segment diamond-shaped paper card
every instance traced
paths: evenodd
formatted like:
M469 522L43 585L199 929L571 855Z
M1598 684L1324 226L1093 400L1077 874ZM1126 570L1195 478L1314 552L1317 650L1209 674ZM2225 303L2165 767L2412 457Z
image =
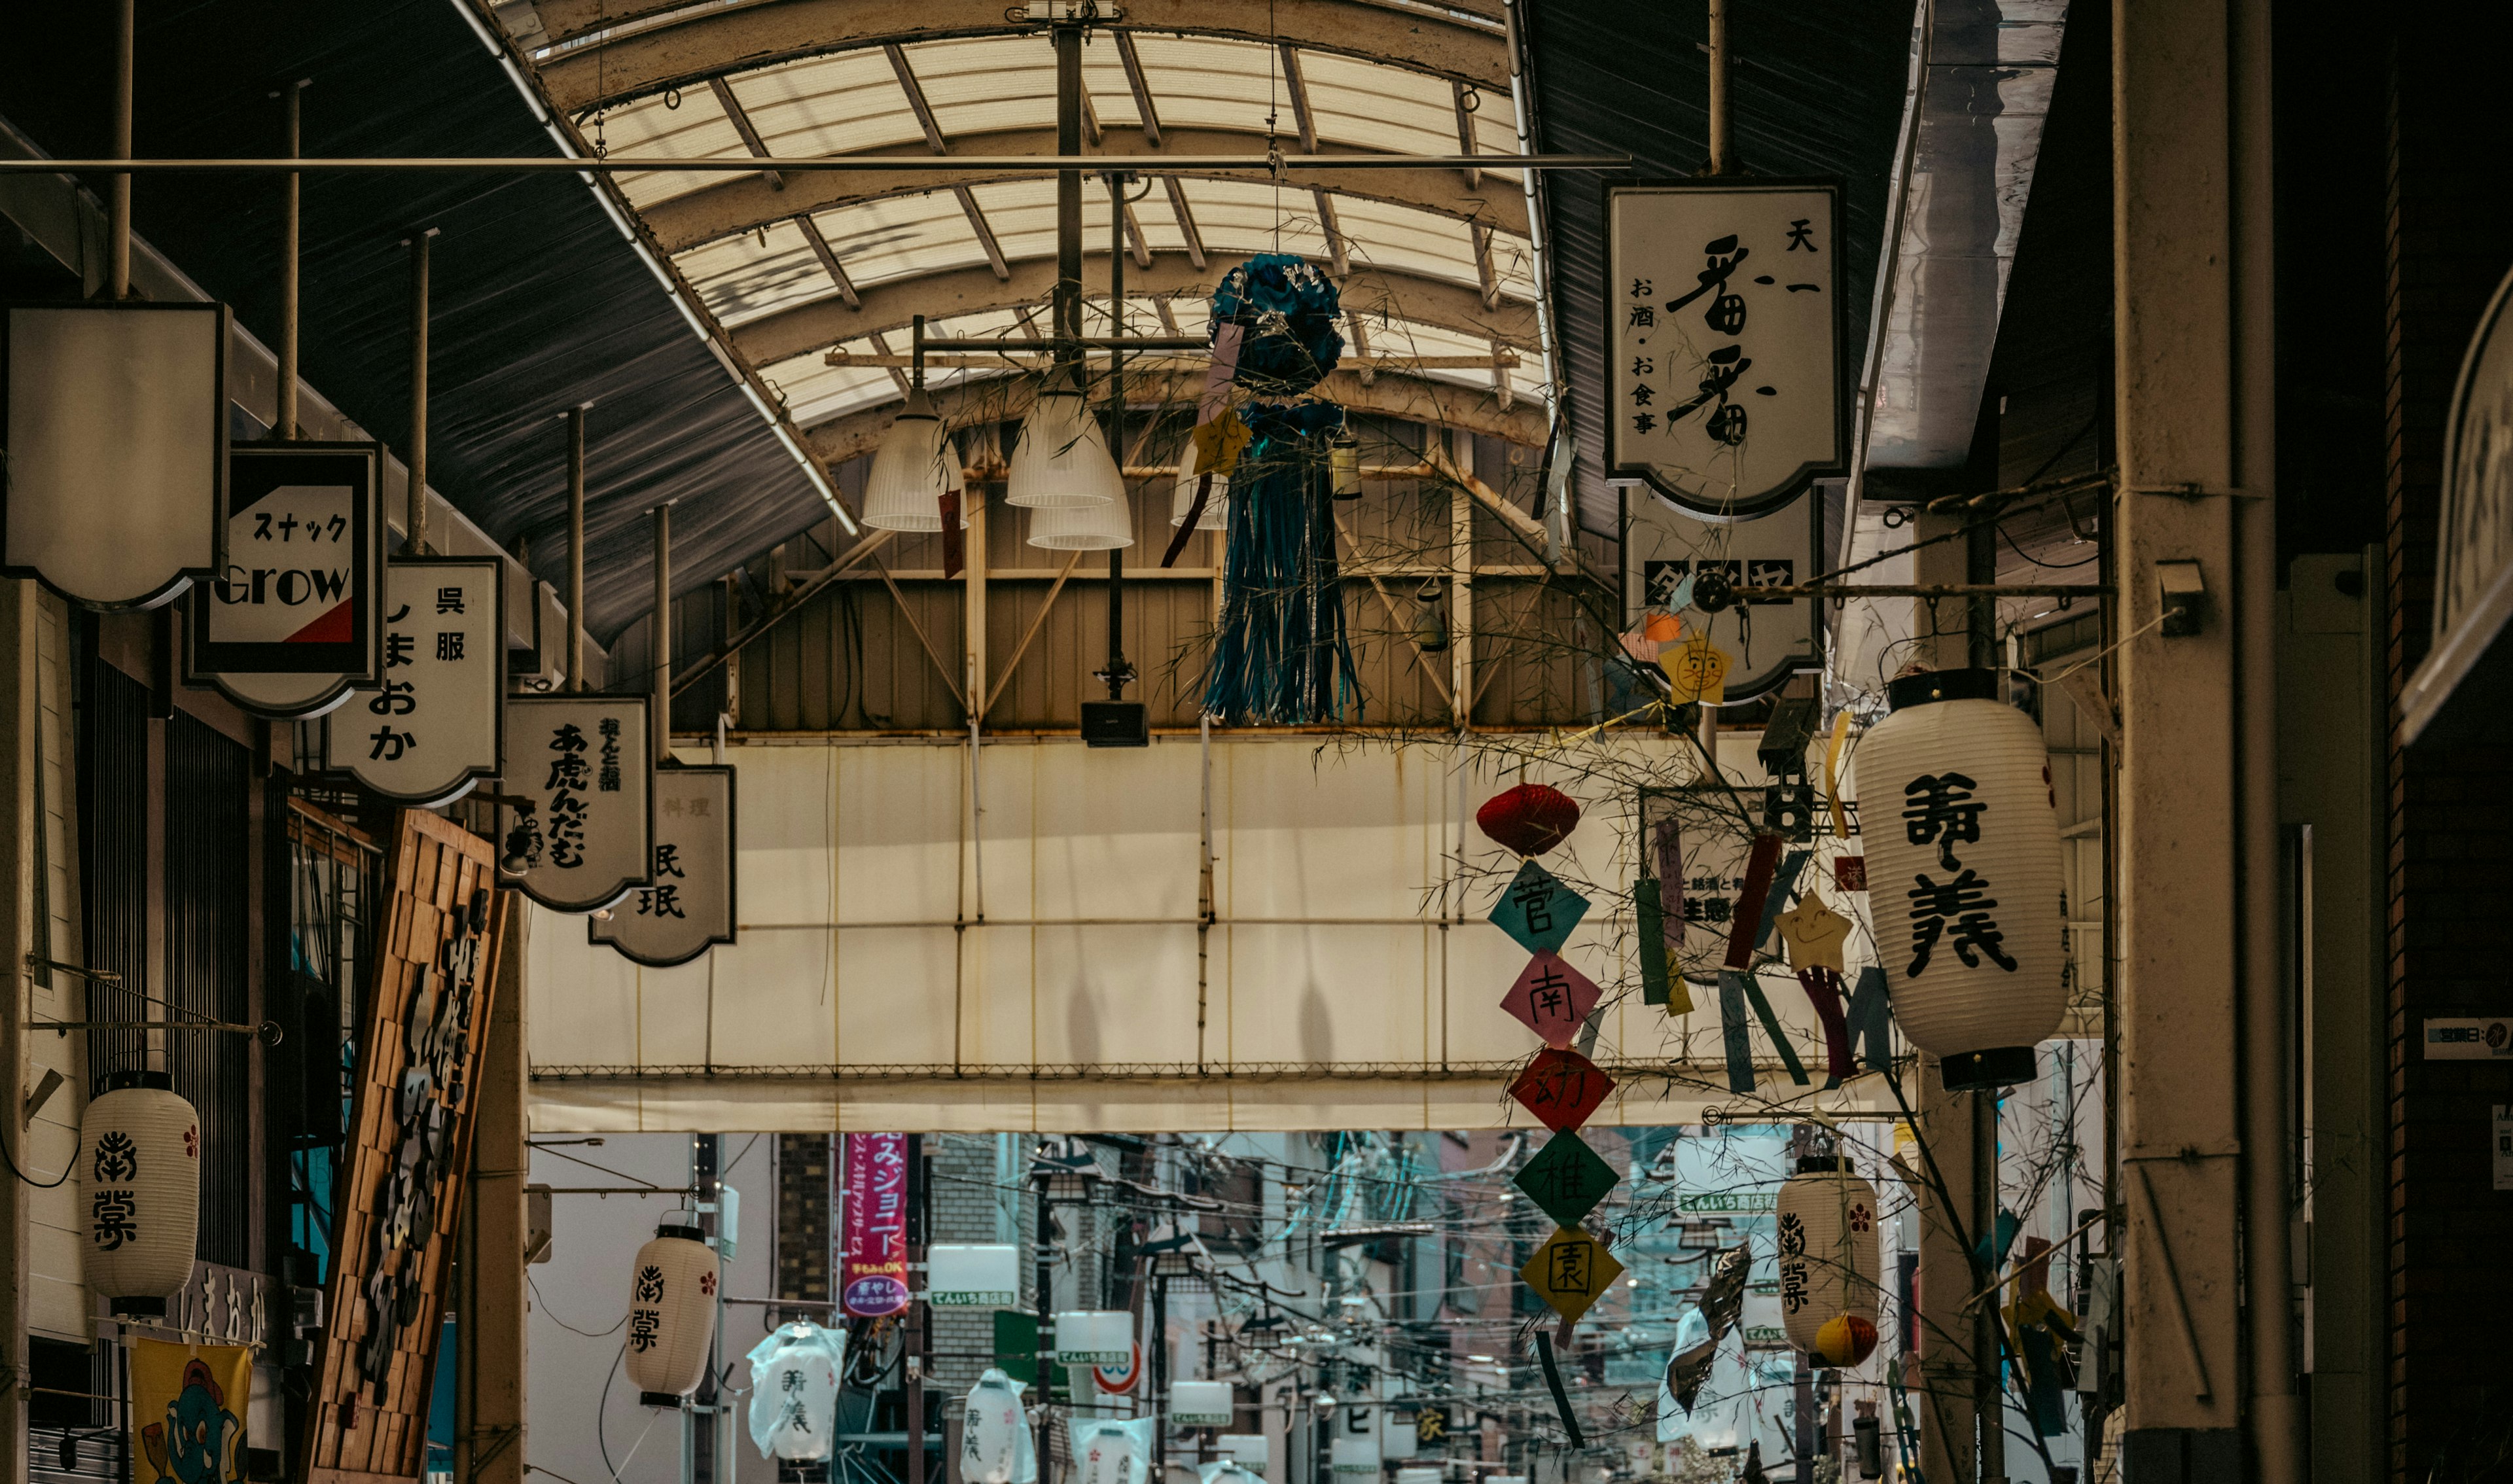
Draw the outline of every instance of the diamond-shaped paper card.
M1568 1227L1557 1229L1519 1271L1522 1278L1567 1322L1576 1322L1625 1269L1611 1254L1604 1243L1581 1229Z
M1547 1047L1539 1053L1509 1086L1508 1093L1549 1129L1557 1133L1582 1125L1616 1085L1613 1079L1576 1052Z
M1568 1047L1602 994L1596 984L1553 952L1541 950L1533 956L1501 1002L1501 1007L1537 1034L1548 1046Z
M1562 1227L1574 1226L1610 1193L1620 1178L1609 1163L1594 1152L1574 1131L1558 1132L1545 1146L1516 1177L1513 1183Z
M1561 948L1589 906L1588 900L1566 886L1532 859L1526 861L1490 914L1489 920L1530 952L1551 952Z

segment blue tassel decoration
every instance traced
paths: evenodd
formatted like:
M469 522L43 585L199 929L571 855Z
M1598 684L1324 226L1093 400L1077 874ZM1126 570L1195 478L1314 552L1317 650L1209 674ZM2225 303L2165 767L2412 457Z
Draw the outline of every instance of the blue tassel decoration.
M1329 402L1249 404L1240 409L1253 439L1231 478L1221 620L1204 700L1204 711L1224 723L1294 725L1343 722L1348 707L1358 722L1362 709L1343 610L1327 443L1343 424L1343 410Z

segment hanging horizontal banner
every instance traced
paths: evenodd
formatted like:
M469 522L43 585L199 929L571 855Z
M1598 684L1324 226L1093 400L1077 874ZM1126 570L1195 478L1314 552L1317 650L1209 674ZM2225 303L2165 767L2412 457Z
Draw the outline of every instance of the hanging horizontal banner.
M895 1133L844 1135L841 1301L846 1313L875 1318L903 1310L909 1303L905 1236L907 1169L906 1135Z
M138 1484L184 1484L243 1478L248 1445L247 1420L251 1413L252 1352L248 1347L167 1344L143 1338L131 1342L131 1478Z
M588 918L589 942L608 943L631 961L658 968L690 962L715 944L735 942L736 864L738 854L734 768L727 766L666 766L654 770L655 827L651 885L637 889L607 918Z
M441 806L468 792L479 780L499 775L505 655L502 583L499 557L474 558L396 558L386 563L379 681L326 719L325 767L348 773L367 788L392 801L422 807Z
M1840 293L1839 181L1706 180L1609 187L1606 287L1607 477L1638 478L1695 515L1750 521L1800 498L1817 476L1846 473L1850 455L1844 296Z
M508 882L547 908L569 914L615 907L631 890L654 883L655 787L649 725L649 699L643 696L562 694L508 698L504 727L506 762L500 773L505 792L533 800L535 807L521 822L530 842L523 872L506 874Z
M1801 500L1767 518L1742 523L1719 522L1696 516L1644 488L1626 492L1622 549L1627 626L1640 623L1653 610L1678 619L1683 637L1662 647L1660 664L1688 642L1704 642L1727 662L1712 703L1729 705L1756 700L1799 674L1821 670L1820 599L1756 597L1757 588L1796 584L1821 572L1822 500ZM1707 577L1734 597L1715 611L1695 601ZM1700 699L1677 686L1677 702Z
M185 629L186 683L215 688L248 711L277 719L302 719L328 712L345 702L353 687L379 681L384 528L379 478L380 447L373 443L262 443L232 449L225 496L227 561L216 578L193 585Z
M220 503L228 475L226 360L231 316L223 304L86 301L9 305L0 321L0 400L5 400L6 475L0 491L0 575L35 578L72 601L99 608L144 608L158 605L223 566Z

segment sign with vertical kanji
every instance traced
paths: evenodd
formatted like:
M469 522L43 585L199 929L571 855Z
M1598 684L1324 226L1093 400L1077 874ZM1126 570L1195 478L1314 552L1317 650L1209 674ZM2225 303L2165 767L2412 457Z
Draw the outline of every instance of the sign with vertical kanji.
M504 586L499 558L393 558L385 567L380 680L325 719L324 766L350 774L369 790L396 802L429 808L450 802L499 773L505 680Z
M1673 957L1677 972L1692 983L1716 988L1744 889L1753 841L1752 826L1731 790L1712 783L1672 789L1646 787L1640 790L1639 810L1644 847L1659 877L1662 898L1679 924ZM1674 892L1664 889L1669 878L1677 883Z
M1559 881L1532 858L1523 864L1491 912L1489 920L1531 952L1559 950L1588 908L1588 900Z
M1850 450L1843 301L1840 291L1839 181L1714 179L1609 187L1606 324L1608 476L1638 477L1686 511L1741 521L1773 512L1799 499L1817 476L1847 472Z
M506 701L505 763L499 774L505 792L533 800L534 808L518 818L527 841L524 871L504 874L507 882L547 908L568 914L619 909L630 890L654 883L655 790L648 697L582 693L512 697Z
M1559 1225L1571 1227L1587 1215L1619 1182L1619 1175L1574 1131L1566 1130L1556 1133L1541 1151L1521 1170L1512 1183Z
M1539 1052L1510 1085L1508 1093L1549 1129L1557 1132L1581 1126L1616 1086L1616 1081L1576 1051L1549 1047Z
M1503 999L1501 1007L1538 1035L1550 1047L1568 1047L1603 993L1593 982L1556 954L1548 951L1535 954Z
M841 1302L846 1313L874 1318L901 1311L909 1304L905 1236L907 1166L906 1135L894 1133L844 1135Z
M299 719L325 713L344 702L355 685L375 685L380 668L383 535L379 479L379 446L373 443L267 443L240 446L230 451L225 514L227 562L217 577L191 588L183 650L187 684L214 687L246 710L273 718Z
M1614 1283L1625 1269L1612 1255L1604 1242L1576 1227L1558 1228L1521 1268L1520 1275L1565 1321L1576 1322Z
M735 779L733 767L669 765L654 770L655 824L651 884L634 890L607 918L588 918L588 941L609 943L629 960L658 968L690 962L714 944L734 942L737 858Z

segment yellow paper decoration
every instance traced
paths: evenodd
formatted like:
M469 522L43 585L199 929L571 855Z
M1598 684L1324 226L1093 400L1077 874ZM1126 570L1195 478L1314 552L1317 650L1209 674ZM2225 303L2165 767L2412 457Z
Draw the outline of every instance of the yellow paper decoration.
M1601 1241L1579 1228L1558 1228L1521 1269L1521 1277L1567 1322L1576 1322L1594 1302L1611 1288L1625 1269Z
M1846 812L1841 799L1839 778L1839 762L1851 725L1850 713L1845 710L1836 716L1826 753L1825 776L1829 809L1834 834L1842 839L1850 836Z
M1787 958L1792 971L1819 967L1841 972L1844 968L1844 943L1853 926L1849 920L1832 911L1814 890L1804 892L1797 905L1775 920L1787 950Z
M1233 409L1225 408L1217 418L1193 428L1191 436L1196 452L1194 474L1214 473L1228 474L1235 468L1253 434Z
M1688 704L1697 702L1715 706L1724 704L1724 678L1730 663L1729 658L1709 641L1706 635L1696 633L1689 640L1661 649L1658 659L1672 685L1671 703Z

